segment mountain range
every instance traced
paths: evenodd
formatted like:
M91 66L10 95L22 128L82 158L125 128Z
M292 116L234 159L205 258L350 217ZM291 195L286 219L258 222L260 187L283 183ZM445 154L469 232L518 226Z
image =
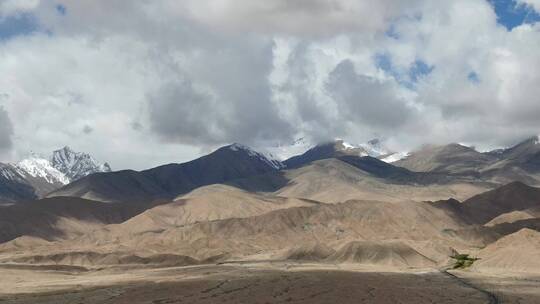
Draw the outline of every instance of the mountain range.
M226 183L251 191L286 192L294 186L297 190L304 180L316 178L317 170L302 174L308 167L320 170L324 168L345 171L358 170L352 175L357 177L363 175L363 179L342 177L337 183L344 187L353 187L355 192L369 193L373 198L383 197L388 198L386 189L379 191L367 186L368 181L379 183L387 188L424 186L436 187L442 184L456 187L465 183L482 190L518 180L533 185L538 184L540 168L540 147L537 136L526 140L513 147L482 153L473 148L457 144L438 146L425 146L409 153L392 152L386 148L381 140L375 139L363 144L354 145L339 139L309 148L304 139L299 139L289 146L278 146L281 156L293 151L299 152L302 147L303 152L286 159L274 156L277 150L260 152L243 145L235 144L223 147L210 154L186 163L165 165L143 171L125 170L113 172L107 163L101 164L88 154L74 151L68 147L54 151L50 157L42 157L35 154L15 164L0 164L0 200L8 202L55 196L72 196L105 201L147 200L171 199L201 186L219 183Z
M278 160L269 153L259 153L244 145L234 144L220 148L210 154L189 162L178 164L170 164L142 171L126 170L108 173L93 174L82 178L49 193L47 197L62 196L71 196L102 201L149 201L174 198L202 186L213 184L228 184L248 191L282 193L310 199L324 195L333 196L339 201L343 195L337 195L333 189L341 189L352 198L360 194L364 197L383 200L408 199L437 199L452 195L455 189L468 188L456 196L460 198L513 181L521 181L534 185L538 183L539 178L535 155L540 151L540 146L531 138L514 147L496 152L481 153L472 148L457 144L442 146L425 146L408 154L388 152L377 139L361 145L353 145L340 140L319 144L300 154L282 161ZM314 184L327 184L324 194L312 189Z
M406 157L393 163L394 165L418 172L434 172L457 176L470 176L482 180L499 184L506 183L517 180L535 185L539 183L540 163L540 143L538 137L532 137L512 147L483 153L477 151L473 148L457 144L451 144L444 146L425 146L417 151L412 152Z
M39 158L22 161L33 165L2 165L2 192L13 203L0 207L0 263L55 264L90 267L151 260L156 253L176 256L184 263L267 260L308 261L320 263L353 263L408 268L447 267L451 256L461 251L480 255L487 261L476 266L479 270L494 269L522 270L526 268L527 258L517 264L502 258L524 239L537 239L540 228L540 189L536 188L540 180L538 139L532 138L506 149L482 153L464 145L426 146L406 154L388 152L380 142L372 141L366 145L353 145L340 140L319 144L285 160L276 159L269 151L259 152L244 145L234 144L222 147L209 154L185 163L173 163L141 171L127 170L110 172L110 167L98 163L85 153L76 153L67 148L54 152L50 159ZM55 182L58 187L41 196L29 177Z

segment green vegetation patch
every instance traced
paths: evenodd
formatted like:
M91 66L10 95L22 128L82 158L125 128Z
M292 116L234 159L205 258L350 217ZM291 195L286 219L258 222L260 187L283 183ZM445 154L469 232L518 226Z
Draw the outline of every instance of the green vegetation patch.
M470 267L475 261L479 260L479 258L474 257L470 257L470 255L468 254L456 254L450 257L455 260L455 265L454 263L453 269L462 269Z

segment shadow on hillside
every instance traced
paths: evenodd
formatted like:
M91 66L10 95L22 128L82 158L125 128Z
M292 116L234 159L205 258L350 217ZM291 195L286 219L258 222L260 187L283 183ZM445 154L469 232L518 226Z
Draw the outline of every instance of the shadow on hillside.
M68 197L56 197L32 201L22 202L10 206L0 207L0 243L7 242L22 236L29 236L41 238L49 241L67 237L64 231L59 226L59 220L65 220L76 226L80 225L84 228L84 223L91 224L116 224L121 223L143 212L149 208L164 203L160 201L149 203L105 203L78 198Z
M236 187L242 189L246 191L255 192L274 192L284 187L289 183L289 179L285 177L285 171L277 171L255 176L239 179L234 180L226 182L225 184Z

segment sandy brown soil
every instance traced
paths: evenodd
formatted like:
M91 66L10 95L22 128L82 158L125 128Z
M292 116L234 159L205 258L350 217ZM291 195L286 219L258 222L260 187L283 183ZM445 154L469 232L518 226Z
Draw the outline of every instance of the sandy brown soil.
M519 304L535 304L540 303L540 274L533 274L513 273L509 272L497 274L489 274L464 271L456 274L465 281L481 289L491 293L497 298L498 303Z
M516 278L486 277L478 274L456 273L458 277L465 277L467 284L452 276L433 270L411 272L343 265L318 265L279 263L264 263L250 264L241 264L213 265L158 269L137 269L115 268L84 272L73 269L54 270L34 268L0 267L0 303L180 303L380 303L472 303L503 303L490 301L488 293L496 294L499 299L510 300L504 303L539 303L540 290L533 288L540 278Z

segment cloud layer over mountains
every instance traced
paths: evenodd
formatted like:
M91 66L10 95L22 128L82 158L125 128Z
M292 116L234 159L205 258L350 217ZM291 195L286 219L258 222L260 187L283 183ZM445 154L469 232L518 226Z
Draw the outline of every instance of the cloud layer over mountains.
M526 22L510 29L504 26L504 16L496 14L493 1L479 0L431 1L276 0L146 1L0 0L0 148L6 160L32 149L46 151L66 143L113 163L116 168L145 168L164 163L187 160L225 143L238 142L259 146L290 142L297 137L306 136L314 141L337 137L363 142L374 136L382 136L398 149L411 149L423 143L463 142L483 148L509 145L525 137L540 134L540 69L540 23ZM514 6L537 16L540 6L537 0L508 1Z

